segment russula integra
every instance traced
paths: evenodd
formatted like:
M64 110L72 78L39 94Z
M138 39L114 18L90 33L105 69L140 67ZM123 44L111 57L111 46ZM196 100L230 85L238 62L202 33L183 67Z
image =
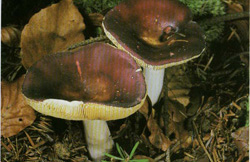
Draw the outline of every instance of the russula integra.
M145 77L148 88L148 94L153 104L156 103L161 92L163 84L164 72L165 68L181 64L198 57L205 48L204 34L198 24L192 20L192 15L190 10L183 4L176 0L125 0L106 14L104 18L103 25L104 30L108 38L119 48L129 53L145 71Z
M83 120L86 139L91 157L95 160L100 160L105 153L109 152L113 145L113 141L108 128L106 121L124 118L136 112L144 103L147 93L144 77L139 67L130 55L109 45L102 43L95 43L83 47L77 51L47 55L33 65L28 71L23 84L22 91L29 105L39 112L48 115L59 118L71 120Z

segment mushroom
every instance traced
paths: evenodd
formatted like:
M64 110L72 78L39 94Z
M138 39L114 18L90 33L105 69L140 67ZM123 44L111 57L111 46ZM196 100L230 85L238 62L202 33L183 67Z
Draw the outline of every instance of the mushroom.
M190 10L183 4L177 0L125 0L106 14L104 18L103 25L104 31L109 39L119 48L129 53L136 61L140 65L145 69L145 77L148 89L148 93L153 105L157 102L162 89L165 68L181 64L198 57L205 50L205 43L203 31L196 22L192 21L192 15Z
M59 118L71 120L83 120L86 139L91 157L96 161L100 160L104 154L109 152L114 144L106 121L125 118L137 111L143 104L147 95L145 79L140 69L132 57L123 51L103 43L95 43L86 46L74 52L59 53L45 56L29 68L24 81L22 89L23 94L29 105L42 114L48 115Z

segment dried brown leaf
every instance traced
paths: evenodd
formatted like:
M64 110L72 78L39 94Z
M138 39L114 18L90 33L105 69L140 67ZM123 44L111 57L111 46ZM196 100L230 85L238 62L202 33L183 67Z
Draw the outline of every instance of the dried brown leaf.
M202 100L202 95L203 95L201 91L200 92L200 88L192 88L190 92L190 103L192 103L188 106L187 110L186 114L187 112L187 116L191 116L195 115L199 108L201 104Z
M186 75L186 71L185 66L179 66L175 67L172 67L169 71L168 69L166 77L167 82L168 92L168 97L173 100L175 100L182 104L182 105L187 106L190 102L190 97L189 95L190 89L192 86L189 76Z
M149 140L153 146L154 145L156 148L163 149L161 150L166 151L171 144L171 141L165 136L160 128L157 123L155 119L154 120L152 116L151 115L147 123L148 128L151 133L150 137L149 135Z
M124 123L124 124L121 125L118 131L116 131L117 136L118 135L123 133L121 132L124 132L124 130L126 130L128 126L128 125Z
M173 136L174 134L174 138L170 139L174 142L175 141L179 141L180 143L181 144L174 148L175 152L176 151L180 149L181 148L185 148L189 147L192 143L192 138L188 131L184 128L184 124L183 120L182 122L175 122L171 120L170 120L168 124L168 135L172 135Z
M237 3L229 3L227 4L228 6L228 11L226 12L230 13L241 12L243 12L243 8L242 5L241 5Z
M11 47L18 47L20 43L21 31L18 29L12 26L9 26L1 28L1 42Z
M249 11L249 0L239 0L243 2L240 3L242 3L244 10L245 11Z
M170 116L174 122L180 122L184 121L187 117L186 110L184 106L178 102L177 101L167 100L167 104L166 102L168 108L168 112L170 115Z
M135 155L133 159L147 159L148 161L149 162L155 162L155 160L149 157L142 155Z
M149 104L150 100L148 97L142 106L139 110L139 111L146 119L147 121L148 119L148 118L150 114L149 115L150 110L149 109Z
M69 46L76 43L84 40L84 36L82 32L85 28L85 24L83 22L83 18L78 10L74 5L72 0L63 0L59 2L61 3L54 4L44 9L43 9L32 17L29 22L24 28L21 35L21 46L22 62L25 68L29 68L33 63L40 59L43 55L50 54L61 51L65 50Z
M246 42L246 43L248 47L249 37L249 21L247 20L238 20L236 21L232 21L231 24L235 26L236 26L237 30L236 32L238 33L242 41ZM239 13L244 11L244 9L242 5L238 3L230 3L226 4L228 5L228 11L226 12L231 13L235 13L239 12ZM247 3L246 1L245 3Z
M249 148L249 127L242 127L240 128L235 132L231 134L234 139L234 143L235 143L241 155L246 156L248 156Z
M101 27L102 25L103 18L104 18L102 14L98 13L91 13L88 15L91 22L94 26L98 26Z
M36 117L34 111L25 101L21 92L21 89L24 78L24 76L23 76L19 78L19 79L12 83L3 82L2 80L1 85L1 133L4 138L9 137L15 135L21 131L28 126L32 124Z

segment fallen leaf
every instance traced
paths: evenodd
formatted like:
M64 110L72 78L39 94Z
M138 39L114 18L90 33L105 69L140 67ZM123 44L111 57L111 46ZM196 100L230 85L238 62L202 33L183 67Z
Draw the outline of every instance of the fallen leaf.
M149 138L150 143L157 148L162 149L164 151L166 151L171 144L171 142L163 133L161 129L154 118L154 113L151 113L151 110L148 108L151 107L150 99L148 97L147 100L139 110L140 113L145 117L147 121L147 125L148 129L151 134L148 138ZM152 111L154 110L153 108Z
M24 28L21 34L21 47L22 63L26 69L30 67L33 63L40 59L43 55L55 53L64 50L71 45L84 40L83 30L85 29L85 25L83 22L83 18L78 10L74 5L72 0L63 0L58 3L50 6L42 10L33 16L32 17L29 22Z
M128 126L128 125L124 123L124 124L121 125L118 131L117 130L115 134L119 136L119 135L123 133L125 129L126 130ZM114 138L114 137L113 136L113 138Z
M191 145L193 141L191 136L188 131L184 128L184 121L180 122L175 122L172 120L170 120L168 124L168 135L171 136L172 136L171 141L174 142L179 141L180 143L181 144L176 147L175 147L174 151L176 151L180 149L181 148L187 148Z
M146 100L142 106L139 110L139 111L146 119L147 121L150 115L151 115L153 110L151 109L153 108L148 108L153 106L151 106L151 102L148 96L146 99Z
M148 161L149 162L154 162L156 161L151 158L143 155L136 155L136 157L135 155L133 159L147 159Z
M242 5L241 5L237 3L229 3L227 4L229 8L228 8L227 12L230 13L239 12L243 12L243 8Z
M185 113L185 109L183 105L176 101L167 101L168 107L168 113L171 114L170 117L170 121L168 124L168 135L164 135L162 129L160 128L164 127L162 116L160 119L160 127L157 122L154 118L154 109L152 109L152 113L150 112L149 107L151 107L150 99L149 98L139 110L140 113L146 118L147 122L147 127L150 133L151 133L149 137L148 138L151 144L157 148L162 149L160 150L166 151L169 147L169 146L177 141L180 141L180 145L174 150L177 150L181 148L186 148L190 146L192 142L192 138L189 134L187 130L184 129L184 120L186 117ZM172 134L173 133L174 133L175 138L170 140L167 136L168 136Z
M175 100L182 104L182 105L186 106L189 104L190 100L190 95L189 97L190 89L192 86L190 79L190 76L186 75L186 68L183 64L183 66L178 66L170 68L172 69L167 70L166 79L168 90L168 97L173 100Z
M165 101L168 103L166 103L168 108L168 112L170 115L170 116L174 122L180 122L184 121L187 117L186 112L186 108L180 103L176 101L173 101L169 99L170 100Z
M146 136L145 133L143 133L140 135L141 139L145 145L145 148L146 146L149 150L149 155L152 156L156 154L155 149Z
M8 26L6 27L2 27L1 30L1 42L11 47L19 47L21 34L21 31L13 26Z
M94 26L98 26L101 27L102 25L103 18L104 18L102 14L98 13L91 13L88 15L91 22Z
M151 134L149 137L149 140L153 146L154 145L157 148L162 149L160 150L166 151L169 147L171 145L171 141L165 136L160 128L157 123L155 119L151 116L150 115L148 122L147 121L147 126Z
M192 87L191 91L190 92L190 103L187 108L187 116L192 116L196 114L201 104L202 98L201 96L203 95L199 87Z
M19 79L12 83L10 83L2 81L1 84L1 132L2 136L6 138L17 134L21 131L28 126L32 124L36 117L33 108L28 105L25 101L21 92L21 89L24 78L24 76L23 76L19 78Z
M249 23L248 19L241 19L243 20L238 20L230 22L234 27L235 25L237 29L236 31L239 35L241 39L241 40L247 47L245 48L247 48L249 43L248 44L249 40ZM244 11L244 10L243 6L239 3L228 3L227 5L228 9L227 12L230 13L237 13L237 12L239 13ZM249 8L244 8L247 9ZM245 3L247 3L246 1Z
M242 3L244 10L245 11L249 11L249 0L240 0L241 4Z
M232 133L231 136L234 138L234 142L236 145L240 154L244 156L248 156L249 148L249 127L242 127L237 130L237 131Z
M245 63L247 68L249 67L249 55L247 54L245 55L240 55L240 58L243 63Z

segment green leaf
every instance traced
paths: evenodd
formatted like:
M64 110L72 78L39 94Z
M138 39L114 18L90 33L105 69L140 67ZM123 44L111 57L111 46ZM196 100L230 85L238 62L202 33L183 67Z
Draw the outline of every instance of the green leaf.
M119 154L124 160L125 158L123 154L122 155L121 149L118 143L116 143L116 147Z
M148 162L150 160L146 159L136 159L132 160L129 160L129 162Z
M133 148L129 156L130 160L132 158L140 142L138 141Z
M112 158L116 160L124 160L124 159L111 155L107 153L105 153L105 156Z

